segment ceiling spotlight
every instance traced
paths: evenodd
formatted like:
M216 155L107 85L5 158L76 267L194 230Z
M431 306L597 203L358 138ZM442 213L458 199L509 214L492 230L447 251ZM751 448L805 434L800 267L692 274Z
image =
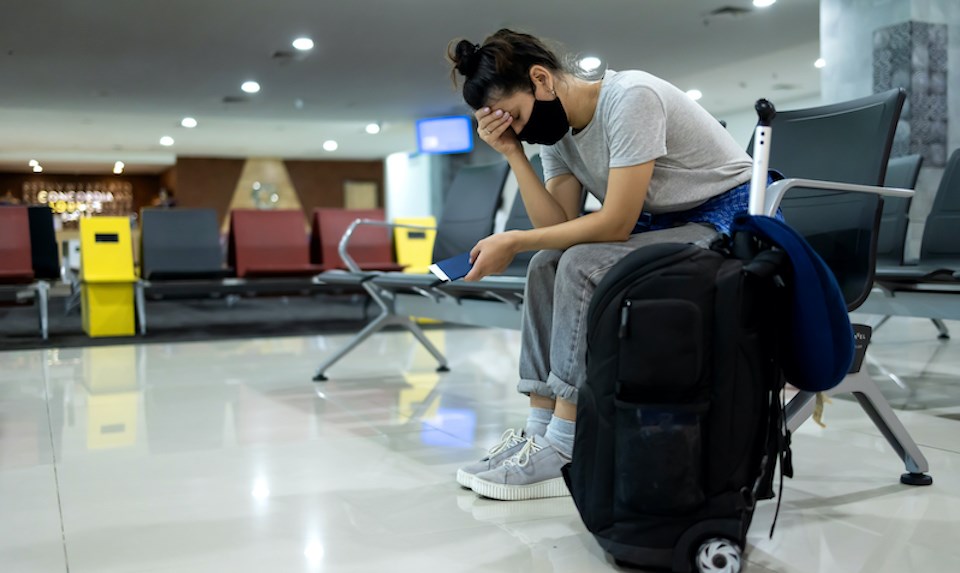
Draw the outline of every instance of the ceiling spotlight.
M115 174L122 174L124 169L125 165L122 161L116 161L113 170L114 175Z
M814 66L817 68L824 68L826 64L826 63L825 59L821 58L819 58L814 62Z
M258 82L250 80L251 81L245 81L241 86L242 91L247 93L254 94L259 92L261 88L260 84Z
M334 140L328 140L323 142L323 150L330 152L338 150L338 143Z
M763 8L768 7L774 4L777 0L753 0L753 5L759 8Z
M702 91L695 89L691 89L686 92L686 94L691 100L696 101L700 100L703 96Z
M377 123L369 123L365 128L366 133L373 135L381 133L381 126Z
M33 172L36 173L41 173L43 172L43 168L39 164L34 166L33 167Z
M171 146L175 143L173 138L169 136L162 136L159 141L160 145L167 147Z
M181 126L185 128L195 128L198 124L197 120L192 117L184 117L181 122Z
M312 39L305 37L301 37L296 39L292 42L292 46L296 49L300 51L308 51L314 48L314 43Z
M601 66L602 62L598 57L590 56L583 58L579 60L578 65L583 71L587 72L591 72L596 70Z
M32 158L29 162L29 166L31 167L35 167L39 165L39 163L37 160L33 159Z

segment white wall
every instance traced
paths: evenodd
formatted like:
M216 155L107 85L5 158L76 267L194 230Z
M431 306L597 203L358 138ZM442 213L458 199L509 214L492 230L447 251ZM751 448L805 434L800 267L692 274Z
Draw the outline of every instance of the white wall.
M431 155L412 153L394 153L387 157L385 165L385 207L387 220L399 217L417 217L434 215L432 201L434 182L434 171Z

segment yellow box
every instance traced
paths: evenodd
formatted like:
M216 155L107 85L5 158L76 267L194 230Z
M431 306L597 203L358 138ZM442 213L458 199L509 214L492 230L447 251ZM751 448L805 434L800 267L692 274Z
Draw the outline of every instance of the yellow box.
M81 284L82 296L82 319L84 332L91 337L124 336L135 336L135 321L134 288L132 283L86 283Z
M91 337L110 336L133 336L135 331L134 284L137 280L134 270L133 257L129 219L122 217L94 217L80 219L82 314L84 331Z
M407 266L403 272L421 274L429 272L428 267L433 263L432 259L436 230L422 230L402 228L394 228L394 241L398 264ZM394 223L436 228L436 223L435 217L424 217L396 218Z
M125 217L91 217L80 219L81 257L81 268L80 277L82 282L136 282L136 277L134 273L133 252L129 219Z

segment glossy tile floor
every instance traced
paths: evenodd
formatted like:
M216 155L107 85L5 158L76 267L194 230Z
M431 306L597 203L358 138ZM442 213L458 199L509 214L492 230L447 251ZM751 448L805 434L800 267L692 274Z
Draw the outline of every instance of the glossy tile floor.
M381 334L329 372L332 381L316 385L309 380L317 361L346 340L344 336L87 348L65 350L0 352L0 571L94 573L459 571L582 572L616 570L581 524L569 498L507 503L480 499L454 482L455 468L480 456L506 427L523 423L526 407L513 390L520 338L517 332L461 329L428 333L447 354L454 371L439 377L429 357L404 333ZM958 341L939 342L929 322L896 318L877 333L872 355L916 387L911 395L880 379L929 460L936 483L930 488L910 488L897 483L903 467L854 401L836 400L826 409L826 430L807 423L795 438L796 478L787 482L776 534L767 538L775 504L765 503L758 509L751 532L747 572L853 572L956 571L960 553L960 323L949 323Z

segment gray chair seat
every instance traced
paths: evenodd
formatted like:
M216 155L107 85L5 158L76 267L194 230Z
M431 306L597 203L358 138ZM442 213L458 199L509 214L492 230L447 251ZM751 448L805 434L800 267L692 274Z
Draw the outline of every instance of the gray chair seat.
M378 272L372 271L355 272L335 270L324 272L316 277L316 281L323 284L335 286L358 286L367 281L382 274Z

